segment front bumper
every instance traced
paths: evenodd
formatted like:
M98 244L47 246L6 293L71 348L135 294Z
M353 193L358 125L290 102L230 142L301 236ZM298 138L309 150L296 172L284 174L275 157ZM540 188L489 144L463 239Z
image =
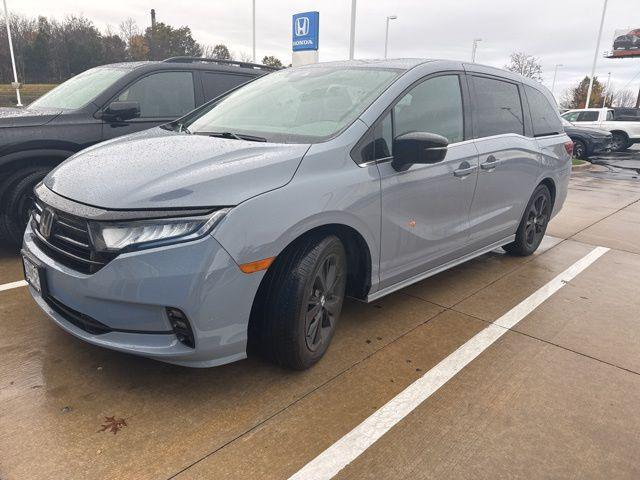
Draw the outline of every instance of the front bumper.
M601 138L597 138L592 140L592 149L591 153L594 154L603 153L607 153L611 151L612 137L605 137Z
M50 257L33 242L30 225L25 232L23 250L45 268L47 291L45 298L29 287L32 296L44 312L57 324L68 332L90 343L119 351L148 357L170 363L195 367L216 366L245 358L248 324L252 304L264 271L245 275L229 255L211 235L196 241L119 255L96 273L89 275L70 269ZM179 342L167 317L165 307L178 308L184 312L189 320L195 336L195 348L191 348ZM110 329L105 333L99 333L75 321L59 305L95 320Z

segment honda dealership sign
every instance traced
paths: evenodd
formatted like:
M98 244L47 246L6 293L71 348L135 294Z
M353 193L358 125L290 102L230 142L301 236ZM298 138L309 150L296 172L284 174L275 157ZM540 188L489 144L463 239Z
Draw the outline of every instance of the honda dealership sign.
M319 34L319 12L306 12L302 13L294 14L292 18L292 49L293 51L292 62L294 66L318 62Z

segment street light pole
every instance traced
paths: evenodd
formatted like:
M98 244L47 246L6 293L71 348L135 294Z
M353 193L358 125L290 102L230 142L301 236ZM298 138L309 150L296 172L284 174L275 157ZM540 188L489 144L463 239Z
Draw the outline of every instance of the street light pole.
M18 108L22 106L18 80L13 47L12 42L12 38L10 28L10 20L6 2L6 0L3 0L6 28L8 37L8 41L12 65L14 78L14 85L16 90L17 104Z
M610 85L611 73L612 72L608 72L608 76L606 85L603 97L602 108L604 108L605 107L606 99L608 95Z
M356 18L356 0L352 0L351 9L351 18L350 23L351 21L350 29L349 58L351 61L354 57L355 32Z
M477 46L480 41L482 41L482 39L480 38L474 38L473 41L472 47L471 60L472 63L475 63L476 54L477 50Z
M384 58L387 59L388 46L388 42L389 24L390 20L394 20L397 19L397 15L386 16L386 26L385 37L384 54Z
M256 11L255 0L252 0L252 60L255 64L256 60Z
M601 38L603 27L607 6L608 0L604 0L604 4L601 19L594 56L590 80L585 104L585 108L589 108L590 98L592 91L596 67L599 51Z
M552 96L554 93L554 92L556 81L557 74L558 68L563 66L563 64L556 64L554 69L554 73L551 90Z

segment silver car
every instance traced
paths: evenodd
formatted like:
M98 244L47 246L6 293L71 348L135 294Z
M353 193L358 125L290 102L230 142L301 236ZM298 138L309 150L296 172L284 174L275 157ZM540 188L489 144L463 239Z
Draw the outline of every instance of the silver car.
M35 301L58 326L92 344L186 366L201 367L220 365L247 357L247 350L258 352L280 365L296 369L308 368L323 356L334 334L345 295L369 302L499 247L514 255L530 255L539 246L551 217L559 211L565 200L570 173L572 142L565 134L552 96L542 85L499 69L451 61L404 59L326 63L278 71L252 82L170 124L102 143L80 152L52 171L36 189L36 203L23 245L25 274Z

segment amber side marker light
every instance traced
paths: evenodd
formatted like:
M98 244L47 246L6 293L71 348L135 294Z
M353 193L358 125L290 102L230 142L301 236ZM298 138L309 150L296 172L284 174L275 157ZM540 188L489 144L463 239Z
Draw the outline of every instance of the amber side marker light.
M239 265L241 271L248 274L256 272L267 269L272 263L275 259L275 257L268 258L252 262Z

